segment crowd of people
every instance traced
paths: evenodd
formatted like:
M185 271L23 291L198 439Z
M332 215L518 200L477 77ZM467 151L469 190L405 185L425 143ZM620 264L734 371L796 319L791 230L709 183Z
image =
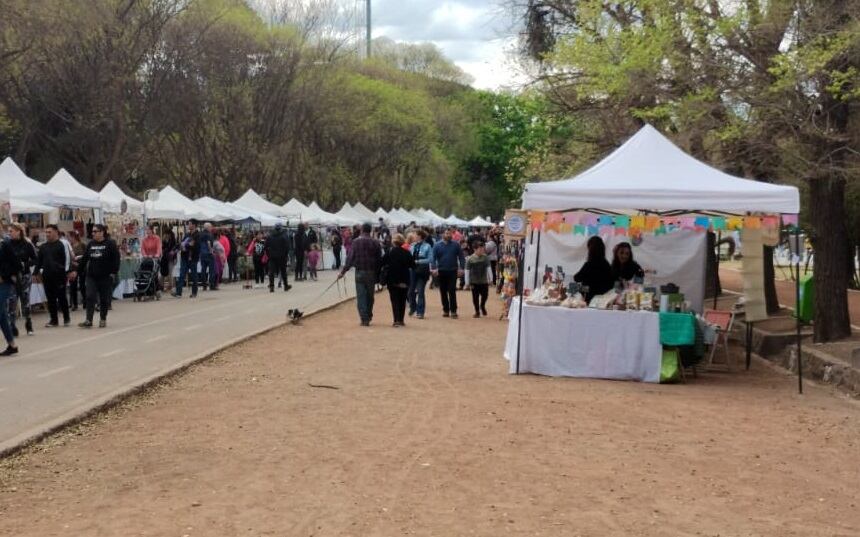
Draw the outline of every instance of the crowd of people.
M355 269L357 305L361 326L369 326L373 318L374 294L376 284L384 285L389 293L394 327L404 327L406 314L423 320L426 315L426 288L437 288L440 294L443 318L458 319L457 290L470 287L475 318L489 315L486 308L490 286L495 286L499 278L499 253L503 232L498 228L466 234L455 228L432 228L413 225L399 227L394 234L381 221L375 228L368 223L350 230L331 232L331 246L346 244L347 256L343 267L339 267L339 279L351 269Z
M486 316L489 287L499 279L500 228L465 235L458 229L422 227L413 224L393 230L383 223L319 230L300 224L293 230L280 225L268 232L256 231L244 235L234 228L190 221L181 229L150 226L141 241L141 258L152 260L159 288L180 299L188 286L193 299L200 289L217 292L223 281L239 281L238 259L245 256L256 288L267 286L270 292L292 290L287 267L292 267L293 281L317 280L324 246L332 248L332 267L342 277L354 267L358 308L362 326L368 326L373 318L374 295L379 285L388 288L395 328L404 326L407 314L423 320L427 314L426 287L438 289L442 302L442 317L458 318L457 289L471 288L475 317ZM63 232L55 225L47 225L41 242L39 235L30 236L24 224L12 223L0 245L0 327L7 344L0 356L18 354L19 318L27 335L34 335L30 295L32 283L42 284L49 317L45 329L71 325L71 313L82 307L86 316L77 326L91 329L98 311L98 327L105 328L114 290L118 285L121 256L119 248L104 225L92 225L90 238L81 237L76 231Z

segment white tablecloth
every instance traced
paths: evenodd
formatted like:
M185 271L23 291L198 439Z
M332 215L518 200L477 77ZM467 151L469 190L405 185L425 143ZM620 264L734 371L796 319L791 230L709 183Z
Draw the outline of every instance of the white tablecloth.
M636 380L659 383L663 348L660 341L659 314L650 312L634 312L535 306L524 305L522 313L522 342L519 359L519 372L555 376ZM514 298L510 311L510 318L504 356L510 361L510 373L517 373L518 298Z

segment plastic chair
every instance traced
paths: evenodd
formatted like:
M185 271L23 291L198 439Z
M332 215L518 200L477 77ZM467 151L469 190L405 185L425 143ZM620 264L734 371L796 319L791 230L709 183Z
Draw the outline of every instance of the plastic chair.
M706 322L715 329L716 333L715 340L711 346L711 350L709 355L708 364L710 367L714 364L713 360L716 350L719 345L723 345L725 356L725 365L731 371L730 357L728 347L728 337L733 325L735 315L733 311L710 310L706 310L703 317Z

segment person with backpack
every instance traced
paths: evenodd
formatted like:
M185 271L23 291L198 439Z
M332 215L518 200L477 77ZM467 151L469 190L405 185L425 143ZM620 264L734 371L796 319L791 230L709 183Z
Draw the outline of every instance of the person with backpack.
M107 327L106 321L114 287L118 281L118 274L120 266L120 254L116 244L107 234L107 228L101 224L95 224L92 229L93 238L87 245L82 261L86 267L85 274L87 296L86 301L86 319L78 325L83 328L89 328L93 326L93 319L96 301L98 300L100 317L99 328Z
M199 234L196 221L189 221L188 226L188 232L180 243L179 250L180 271L176 280L176 291L171 295L177 298L181 298L186 279L190 277L190 282L192 290L191 294L191 298L196 298L198 289L198 265L200 257L199 242Z
M269 286L270 293L274 293L275 289L275 278L276 274L280 275L283 285L284 291L288 291L293 287L288 284L288 278L286 265L290 250L290 239L282 224L278 223L265 241L265 252L268 258ZM305 260L302 256L302 262Z
M265 284L266 268L268 259L266 255L266 241L262 231L257 231L254 237L248 247L246 253L251 256L254 268L254 276L255 286L261 286Z

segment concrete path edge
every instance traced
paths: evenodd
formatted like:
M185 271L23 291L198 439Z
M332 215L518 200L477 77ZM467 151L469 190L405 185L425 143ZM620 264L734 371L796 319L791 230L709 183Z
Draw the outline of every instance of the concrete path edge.
M89 401L57 418L0 443L0 459L9 457L52 436L115 407L135 396L146 392L165 380L176 376L230 348L287 325L289 321L283 320L256 331L233 339L175 364L138 381L133 382L102 397ZM351 300L355 300L354 296L345 298L335 303L307 313L302 319L304 320L333 309Z

